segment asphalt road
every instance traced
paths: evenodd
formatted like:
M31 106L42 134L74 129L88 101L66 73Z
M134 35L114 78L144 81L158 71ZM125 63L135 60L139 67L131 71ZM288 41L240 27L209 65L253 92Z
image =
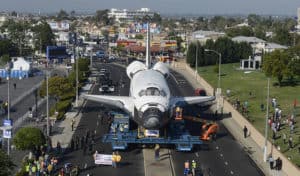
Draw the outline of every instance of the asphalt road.
M177 152L173 150L172 151L173 160L175 171L177 175L183 175L184 165L185 160L193 161L194 159L201 170L212 176L228 176L232 175L241 176L253 176L264 175L258 168L244 150L242 146L235 140L222 123L219 122L220 130L217 136L217 140L202 146L196 149L192 152ZM182 75L172 72L171 79L168 79L169 86L172 94L175 96L192 96L194 91L191 85L184 79ZM201 124L194 122L187 122L187 127L190 131L195 133L201 129ZM208 118L213 118L213 113L209 111L204 113L200 113L200 117ZM197 108L192 108L193 113L197 112Z
M210 175L218 176L233 175L254 176L263 175L256 165L248 156L241 145L232 137L222 124L220 124L220 131L216 141L196 148L193 152L178 152L171 148L172 160L175 172L177 176L183 175L183 165L185 160L195 160L198 164L199 168L210 173ZM88 167L82 175L89 173L95 175L121 175L145 175L144 170L142 150L138 148L131 147L130 149L121 153L123 163L119 169L113 169L108 166L94 166L93 161L92 154L84 155L82 150L78 150L73 152L68 153L64 156L63 163L69 162L74 164L78 164L82 169L86 163ZM97 118L98 114L104 110L108 111L109 107L104 107L97 103L88 101L86 105L83 109L83 115L74 135L79 137L86 134L87 129L93 131L96 129L96 144L94 149L100 153L111 154L112 152L110 144L105 144L101 142L101 136L108 131L108 126L105 122L102 126ZM175 96L191 96L193 93L193 89L181 75L173 73L173 76L169 77L168 81L172 95ZM117 90L114 94L117 95L128 95L129 87L129 80L126 75L124 68L112 65L113 64L103 64L95 63L97 68L106 68L110 71L112 79L115 81L122 79L125 83L125 87ZM194 133L197 134L202 125L195 122L187 122L186 127ZM99 86L95 85L93 92L95 94L100 94L98 90ZM202 116L210 116L211 113L206 113L200 115ZM195 111L195 107L188 109Z
M135 175L144 175L144 166L142 150L141 149L132 147L128 151L124 152L119 152L122 157L122 163L118 169L114 169L110 166L96 166L92 157L92 152L88 154L84 155L82 149L67 153L62 160L62 164L68 162L77 165L81 168L84 168L84 165L87 164L87 168L79 175L85 175L88 173L96 176L99 175L116 175L120 176ZM111 144L106 143L102 143L101 140L102 135L108 132L109 127L106 119L102 125L100 120L97 115L103 112L112 110L108 107L105 107L98 103L87 101L86 105L82 110L82 117L76 130L72 138L80 137L86 134L86 131L89 130L93 132L96 130L96 143L93 149L98 151L99 153L108 154L112 154ZM98 63L94 63L98 69L102 68L106 68L111 74L111 78L114 80L120 80L120 76L126 74L124 69L118 67L112 66L108 64L104 65ZM126 83L125 87L117 90L113 95L128 95L129 91L129 80L126 76L122 78ZM93 94L100 94L99 90L99 86L97 83L93 90Z

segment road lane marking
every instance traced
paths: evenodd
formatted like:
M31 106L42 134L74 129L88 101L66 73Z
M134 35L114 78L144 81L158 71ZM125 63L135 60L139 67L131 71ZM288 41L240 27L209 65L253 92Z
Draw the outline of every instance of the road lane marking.
M199 156L198 152L197 151L195 154L198 158Z
M178 85L179 83L176 78L171 72L170 74L173 78Z

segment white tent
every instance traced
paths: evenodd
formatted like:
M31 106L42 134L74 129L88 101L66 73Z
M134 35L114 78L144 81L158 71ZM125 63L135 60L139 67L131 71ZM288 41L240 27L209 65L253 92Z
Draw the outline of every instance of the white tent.
M13 60L13 66L12 70L16 70L25 71L29 72L31 68L31 67L30 63L23 58L22 57L18 57L14 59Z

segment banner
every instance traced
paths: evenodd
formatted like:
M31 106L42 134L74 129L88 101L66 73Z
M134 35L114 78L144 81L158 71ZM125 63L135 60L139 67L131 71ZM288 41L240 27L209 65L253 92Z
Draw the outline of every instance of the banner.
M95 164L108 165L112 165L112 155L104 154L96 154L95 159Z

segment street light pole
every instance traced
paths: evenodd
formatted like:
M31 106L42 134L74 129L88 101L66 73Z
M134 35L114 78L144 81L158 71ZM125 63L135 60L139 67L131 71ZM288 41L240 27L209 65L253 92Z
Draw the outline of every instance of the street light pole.
M197 80L198 68L198 42L196 42L196 59L195 70L196 68L195 73L196 78Z
M221 83L221 55L222 57L221 53L218 52L214 50L209 49L205 49L205 52L213 52L219 56L219 66L218 81L218 88L221 88L220 81Z
M49 74L48 76L49 72L48 74L49 65L47 60L47 64L46 77L46 88L47 102L46 104L47 108L46 106L47 121L47 137L51 136L50 135L49 119L49 77L48 79Z
M92 48L90 51L90 69L92 68L93 62L92 64L93 59L91 58L93 57Z
M219 57L219 68L218 81L218 88L221 88L220 81L221 83L221 53L218 53Z
M218 81L217 94L216 92L217 98L217 109L220 113L220 106L221 90L221 60L222 56L221 53L218 52L214 50L209 49L205 49L205 52L213 52L219 56L219 64L218 64L219 66L218 71L219 69L218 77Z
M267 113L266 111L265 127L265 141L264 150L264 154L263 158L264 162L267 162L267 144L268 130L268 126L269 110L269 102L270 86L270 78L268 78L268 82L267 95L267 107L266 109Z
M10 68L9 68L7 77L8 87L8 91L7 89L8 95L7 108L8 114L7 119L10 120ZM7 155L10 155L10 138L8 138L7 145L8 143L7 148Z
M77 49L75 45L75 50L74 57L76 64L76 104L75 102L76 106L77 108L78 106L78 69L79 71L78 66L78 58L76 58L77 53Z

